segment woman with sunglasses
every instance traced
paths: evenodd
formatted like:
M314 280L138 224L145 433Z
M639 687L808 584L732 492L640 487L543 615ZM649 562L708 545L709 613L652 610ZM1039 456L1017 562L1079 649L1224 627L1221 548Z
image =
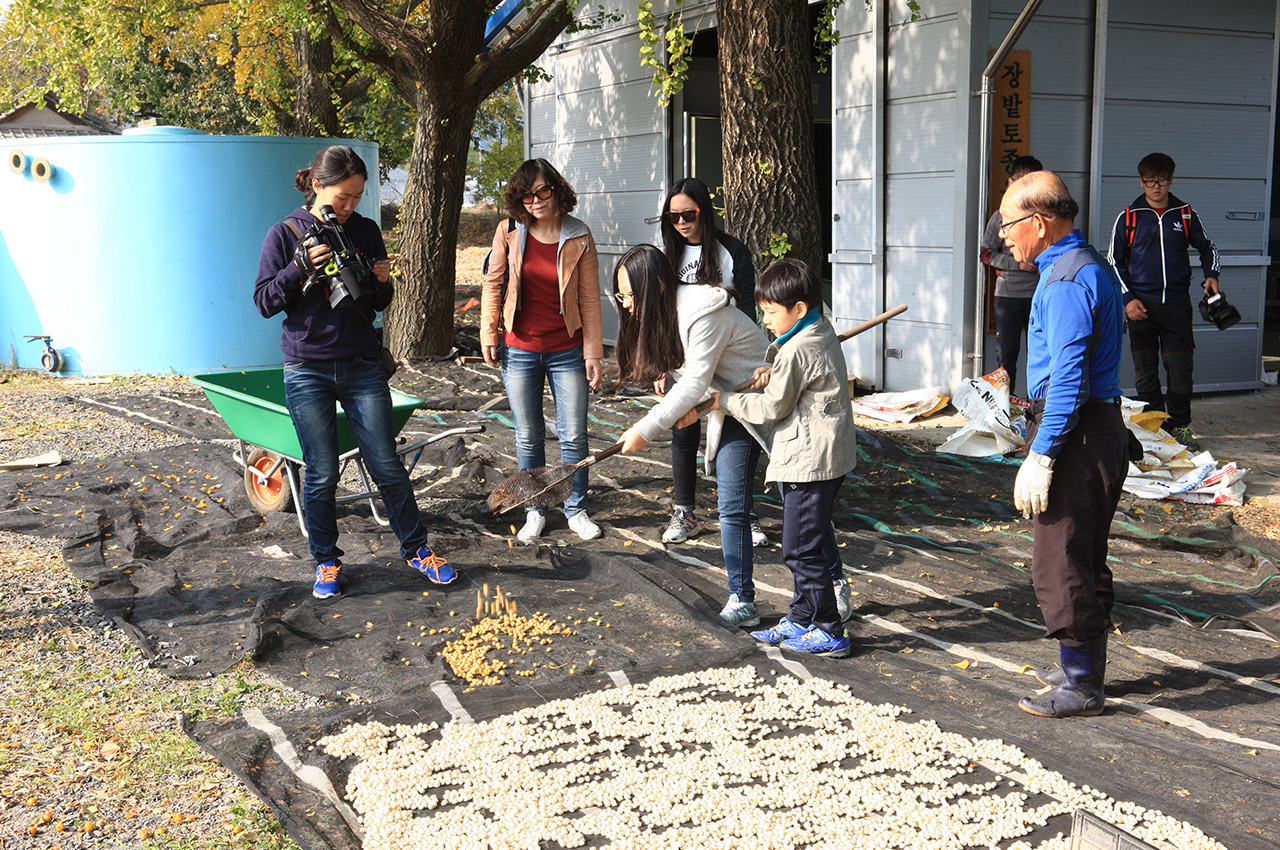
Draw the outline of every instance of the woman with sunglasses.
M624 255L614 275L613 290L622 308L616 353L623 380L645 384L670 374L675 379L657 405L621 436L623 454L638 451L674 426L691 424L698 415L692 408L711 391L726 391L751 380L763 387L767 340L761 328L732 305L731 289L722 286L679 283L665 255L652 245L640 245ZM721 540L728 581L729 598L719 616L728 624L745 627L759 624L753 580L753 551L750 528L754 471L768 436L760 429L714 410L709 417L706 459L708 471L716 477Z
M732 287L737 307L753 322L757 321L757 308L753 297L756 275L749 250L742 242L718 229L708 187L698 178L688 177L675 183L664 204L660 222L664 253L680 282ZM683 543L698 532L698 523L695 514L695 494L697 475L697 455L702 436L701 422L695 420L691 425L671 431L671 448L673 489L673 512L661 539L668 544ZM769 541L753 515L750 524L753 546L765 545ZM668 387L668 377L660 376L653 384L660 397Z
M525 161L513 175L503 196L511 220L500 222L493 239L490 265L482 289L480 337L483 355L487 364L501 367L516 432L518 468L522 470L545 466L544 385L549 381L555 409L562 464L574 464L588 455L587 425L588 387L600 386L603 349L597 249L588 226L568 213L576 207L576 194L555 167L542 158ZM598 538L602 531L586 514L587 470L575 474L571 495L563 507L570 528L583 540ZM517 538L527 543L543 535L547 512L529 508Z

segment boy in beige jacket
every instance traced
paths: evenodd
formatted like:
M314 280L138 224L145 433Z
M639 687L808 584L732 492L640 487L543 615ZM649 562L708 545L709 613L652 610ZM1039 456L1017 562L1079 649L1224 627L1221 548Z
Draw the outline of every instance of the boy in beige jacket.
M847 367L833 327L821 314L821 296L817 276L802 262L785 258L771 266L759 279L755 292L765 325L776 337L765 358L773 368L764 392L720 394L714 404L743 423L775 426L766 480L777 482L783 497L783 559L793 574L794 592L788 615L770 629L751 633L759 640L809 654L846 657L851 650L837 603L836 577L843 572L831 519L835 499L846 474L855 467L857 456L855 428L847 384Z

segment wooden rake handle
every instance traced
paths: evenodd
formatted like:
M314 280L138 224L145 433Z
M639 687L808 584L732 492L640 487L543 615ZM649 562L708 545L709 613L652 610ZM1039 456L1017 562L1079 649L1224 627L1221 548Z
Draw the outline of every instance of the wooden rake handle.
M843 342L871 329L908 310L907 305L901 304L858 325L853 328L838 335L838 341ZM707 412L712 404L712 399L706 399L695 406L694 410L700 415ZM732 388L731 392L741 392L749 389L754 379L744 382Z

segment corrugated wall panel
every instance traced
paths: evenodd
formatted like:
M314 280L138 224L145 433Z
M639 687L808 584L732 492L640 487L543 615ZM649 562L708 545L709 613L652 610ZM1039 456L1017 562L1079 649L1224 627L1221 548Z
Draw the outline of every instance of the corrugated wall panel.
M955 167L956 101L953 91L916 98L894 100L888 105L887 116L888 126L894 129L888 143L888 170L890 174L951 173Z
M902 176L891 174L887 176L886 201L888 245L895 247L932 247L952 251L955 220L952 204L955 188L953 175L949 173L944 175ZM951 297L949 280L947 290L935 292L933 297L942 299Z

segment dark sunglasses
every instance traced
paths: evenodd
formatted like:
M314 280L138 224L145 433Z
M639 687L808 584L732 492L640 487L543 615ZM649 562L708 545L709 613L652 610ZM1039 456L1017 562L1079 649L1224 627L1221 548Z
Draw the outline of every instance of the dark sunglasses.
M676 224L683 220L686 223L691 223L697 220L699 213L698 208L693 210L673 211L667 213L667 218L672 224Z
M524 204L532 204L535 200L548 200L554 193L554 187L550 186L545 186L536 191L527 192L521 197Z

